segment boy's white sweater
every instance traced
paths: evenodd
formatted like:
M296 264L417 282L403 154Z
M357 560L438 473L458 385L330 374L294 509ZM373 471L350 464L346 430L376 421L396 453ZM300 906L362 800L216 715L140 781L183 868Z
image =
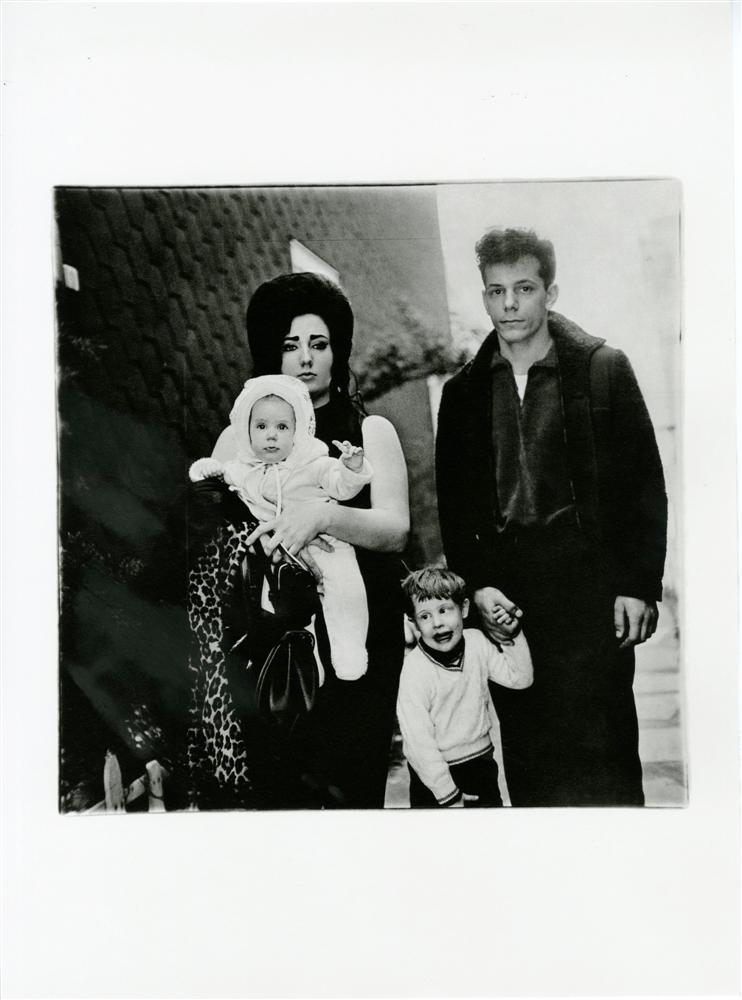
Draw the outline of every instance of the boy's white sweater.
M460 668L447 668L434 661L418 646L407 655L400 678L397 708L405 756L416 773L442 805L455 798L459 791L451 776L449 764L461 763L485 753L492 744L490 735L492 706L487 683L488 679L509 688L526 688L533 683L533 671L529 648L522 633L515 637L513 644L500 649L478 630L464 629L465 649Z

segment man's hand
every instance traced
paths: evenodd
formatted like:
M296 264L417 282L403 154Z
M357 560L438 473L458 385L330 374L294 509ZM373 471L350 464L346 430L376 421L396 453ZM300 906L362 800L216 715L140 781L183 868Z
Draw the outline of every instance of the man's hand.
M494 587L483 587L473 593L473 600L479 612L484 630L490 639L494 641L508 643L519 630L522 611L498 589ZM506 613L507 617L502 616L503 609Z
M614 609L614 621L616 637L621 640L619 648L626 648L643 643L653 635L656 629L658 618L658 610L655 602L646 602L641 599L624 596L619 596L615 598Z

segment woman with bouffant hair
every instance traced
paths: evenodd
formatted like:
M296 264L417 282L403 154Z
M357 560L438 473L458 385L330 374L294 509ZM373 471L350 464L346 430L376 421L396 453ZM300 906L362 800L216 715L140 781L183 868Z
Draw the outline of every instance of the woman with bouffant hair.
M306 769L298 786L304 801L278 804L361 808L383 806L399 676L404 652L403 608L398 560L393 556L404 548L410 528L406 465L394 426L380 416L366 416L358 396L351 394L349 360L352 346L354 318L347 296L334 282L315 273L285 274L261 285L250 299L246 320L254 376L279 373L296 377L306 385L315 410L316 436L328 445L331 455L340 455L333 442L346 441L362 446L373 470L372 482L356 498L343 504L287 503L279 516L262 524L250 537L253 544L261 535L267 551L280 545L296 556L321 535L331 535L354 546L367 594L369 613L367 674L355 681L339 680L335 671L328 671L317 704L295 735L301 750L297 757ZM234 458L236 445L231 426L221 434L212 455L223 463Z

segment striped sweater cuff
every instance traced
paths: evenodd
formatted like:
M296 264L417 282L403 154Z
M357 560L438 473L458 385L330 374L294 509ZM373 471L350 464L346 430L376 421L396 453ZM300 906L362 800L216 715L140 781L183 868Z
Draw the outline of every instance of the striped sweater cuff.
M443 798L437 800L439 806L445 807L455 804L461 797L462 793L460 789L456 788L454 791Z

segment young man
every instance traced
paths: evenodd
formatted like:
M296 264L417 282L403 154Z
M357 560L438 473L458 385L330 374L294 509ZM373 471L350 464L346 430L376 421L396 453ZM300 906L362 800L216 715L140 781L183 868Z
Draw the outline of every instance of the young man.
M495 640L505 634L492 613L497 606L520 609L534 664L534 685L526 691L491 690L501 725L506 780L513 805L641 805L644 801L633 690L634 648L655 632L665 556L667 506L662 469L649 415L627 357L552 310L558 294L553 246L530 231L507 229L488 232L476 245L477 258L484 285L483 302L494 328L474 359L445 385L439 414L436 464L441 527L448 565L468 581L483 629Z

